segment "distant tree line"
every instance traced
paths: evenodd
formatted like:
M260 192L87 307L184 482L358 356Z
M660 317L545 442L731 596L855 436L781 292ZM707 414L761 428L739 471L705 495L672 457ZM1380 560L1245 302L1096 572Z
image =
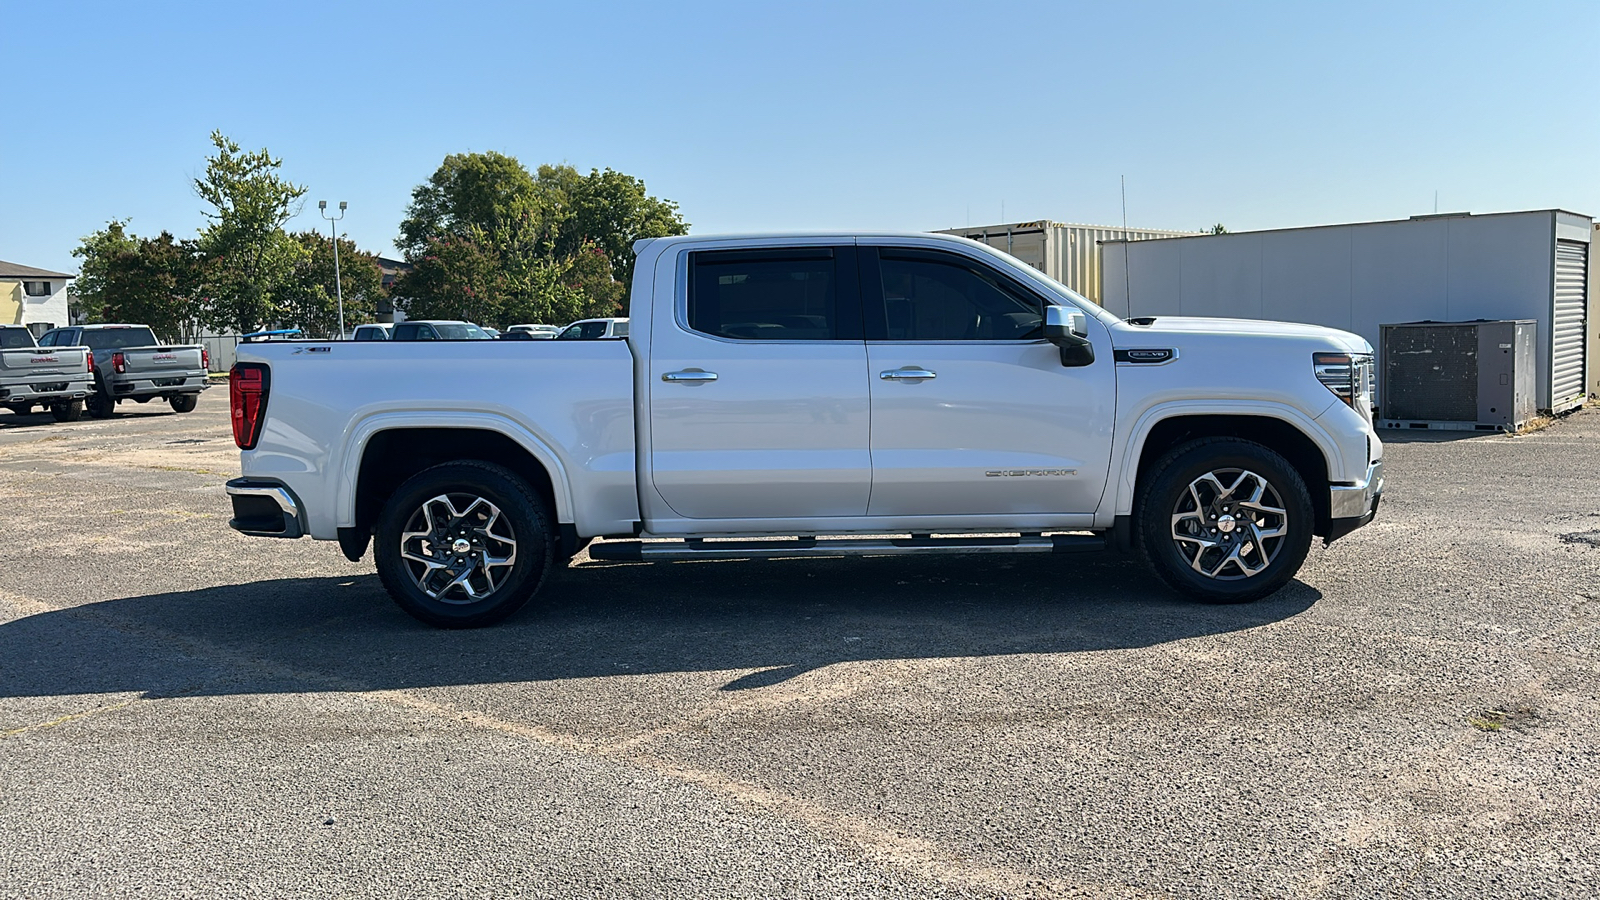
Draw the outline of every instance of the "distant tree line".
M641 180L607 168L584 175L571 166L540 166L534 175L512 156L492 152L449 155L428 180L415 188L396 243L413 267L386 291L377 257L342 237L337 241L347 327L374 319L380 300L389 299L410 318L459 318L498 328L524 322L564 323L579 318L620 314L624 307L634 264L632 245L637 239L687 233L676 203L649 196ZM265 327L299 327L307 336L326 337L338 332L333 248L328 237L315 231L288 232L284 226L299 213L306 188L280 176L282 161L263 150L248 152L219 132L211 134L214 151L193 188L205 205L206 225L192 238L178 238L165 229L153 238L134 235L120 219L83 238L74 255L82 260L71 298L76 312L90 320L148 323L163 339L189 341L203 330L246 333Z

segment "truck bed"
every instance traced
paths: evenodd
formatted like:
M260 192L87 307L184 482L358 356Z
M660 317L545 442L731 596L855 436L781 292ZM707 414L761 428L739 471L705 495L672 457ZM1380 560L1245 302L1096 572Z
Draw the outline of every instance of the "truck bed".
M386 429L478 428L505 435L565 474L556 483L554 501L561 522L579 522L584 534L629 532L639 517L635 481L633 359L626 341L267 342L240 344L237 361L270 366L267 425L257 448L242 453L243 475L281 480L300 496L326 498L308 508L308 530L315 538L330 539L353 520L353 487L368 440ZM318 462L307 472L307 459Z

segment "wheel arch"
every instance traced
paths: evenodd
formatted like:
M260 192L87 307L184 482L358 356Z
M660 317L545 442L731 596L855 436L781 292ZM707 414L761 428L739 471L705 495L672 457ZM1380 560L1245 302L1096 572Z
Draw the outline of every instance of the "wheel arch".
M564 465L553 449L532 434L496 417L448 415L417 420L374 417L356 427L348 444L340 490L338 527L363 535L370 533L385 497L409 477L435 464L461 460L478 460L501 465L525 479L548 505L564 536L573 520L571 495Z
M1231 437L1258 443L1282 455L1293 466L1307 486L1313 505L1316 536L1326 535L1330 518L1329 473L1341 470L1338 445L1310 418L1280 414L1275 411L1246 409L1234 411L1173 410L1164 415L1152 415L1140 422L1136 433L1127 446L1116 514L1120 516L1131 515L1150 468L1173 447L1191 440L1212 437Z

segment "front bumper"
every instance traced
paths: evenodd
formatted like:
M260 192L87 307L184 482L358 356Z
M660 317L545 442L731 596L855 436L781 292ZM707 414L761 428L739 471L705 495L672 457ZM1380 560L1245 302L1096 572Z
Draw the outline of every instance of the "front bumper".
M1357 485L1335 485L1330 488L1330 523L1324 541L1328 544L1373 521L1384 490L1383 463L1381 459L1370 464L1365 481Z
M234 516L229 523L230 527L246 535L297 539L306 533L301 519L301 505L291 489L279 482L245 477L228 481L225 486L232 503Z

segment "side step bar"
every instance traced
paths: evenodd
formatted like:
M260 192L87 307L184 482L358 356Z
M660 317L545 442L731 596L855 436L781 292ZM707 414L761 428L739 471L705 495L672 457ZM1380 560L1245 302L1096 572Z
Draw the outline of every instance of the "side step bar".
M825 539L806 537L789 540L718 540L694 539L663 541L604 541L591 544L588 550L591 559L609 561L660 561L706 559L745 559L791 557L824 557L992 553L1070 553L1102 551L1108 546L1101 534L1027 534L1020 536L982 537L841 538Z

